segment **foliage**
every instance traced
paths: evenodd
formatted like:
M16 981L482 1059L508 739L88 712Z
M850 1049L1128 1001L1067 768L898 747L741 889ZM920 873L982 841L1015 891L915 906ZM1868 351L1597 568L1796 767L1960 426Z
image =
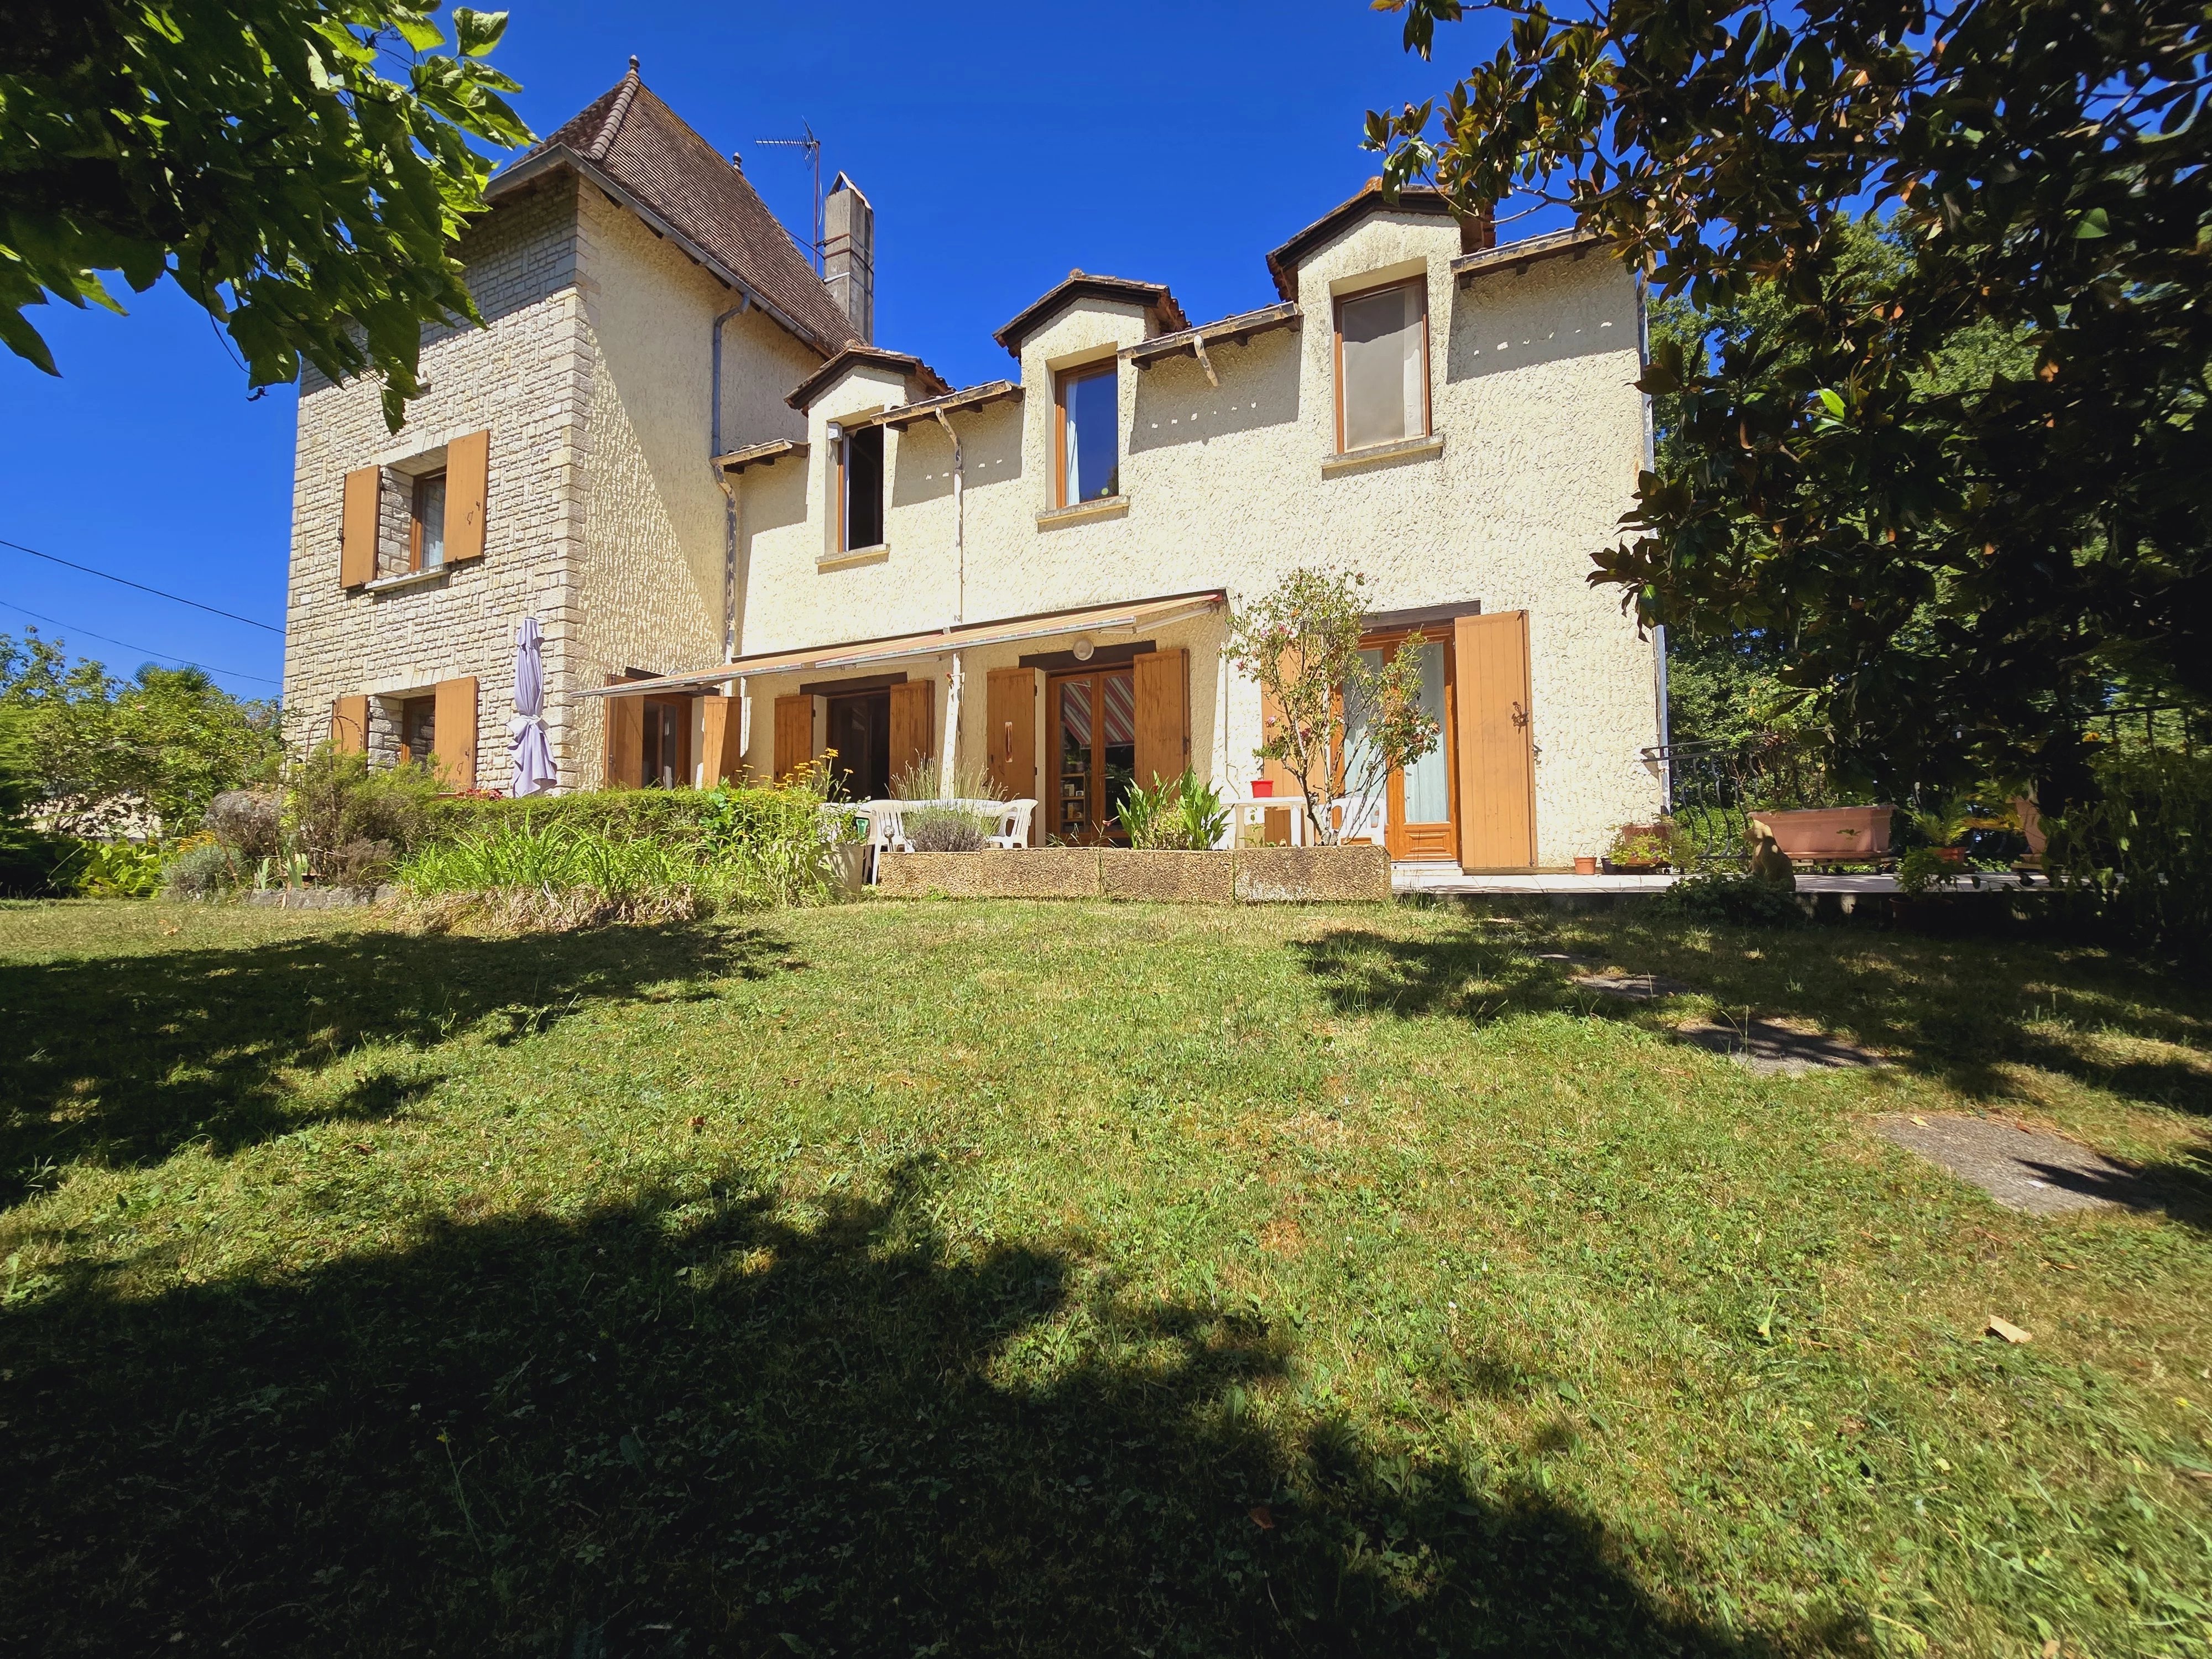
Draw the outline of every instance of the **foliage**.
M453 9L452 55L428 6L405 0L186 0L145 7L121 0L29 0L12 8L0 48L0 343L52 374L48 347L21 313L51 297L121 311L96 274L113 270L140 292L167 276L228 330L255 388L297 380L303 359L335 381L370 372L383 382L385 416L395 432L421 386L416 371L423 325L480 320L453 245L483 203L491 164L468 140L510 148L531 136L500 94L518 89L484 60L504 31L507 15ZM404 80L379 72L395 52L406 64Z
M2128 940L2201 960L2212 952L2212 751L2185 755L2168 750L2143 750L2106 756L2098 768L2099 793L2042 821L2049 840L2044 866L2052 879L2089 906L2094 915Z
M273 704L238 699L216 686L202 670L145 665L128 681L113 680L97 660L70 660L62 647L30 629L21 640L0 633L0 714L19 765L34 782L40 811L64 835L100 836L153 829L171 836L195 829L216 794L270 774L281 750L278 712Z
M1257 684L1279 713L1254 758L1279 763L1298 785L1312 835L1318 844L1335 845L1341 833L1329 804L1340 798L1364 803L1375 800L1391 775L1431 752L1441 738L1440 720L1420 708L1422 635L1413 634L1377 668L1362 651L1364 574L1301 568L1289 572L1268 593L1246 602L1237 613L1223 654ZM1346 711L1361 718L1361 741L1347 744Z
M1654 824L1622 825L1617 831L1605 856L1616 864L1673 866L1687 871L1696 861L1693 840L1688 831L1669 817Z
M369 913L104 905L0 908L0 1031L36 1033L0 1067L1 1489L14 1492L0 1629L25 1654L234 1650L308 1654L1001 1654L1674 1656L2035 1656L2052 1628L2079 1654L2184 1652L2205 1573L2200 1356L2212 1259L2193 1151L2212 1104L2212 983L2079 951L1838 927L1756 934L1613 911L1459 908L882 904L523 939L419 935ZM1884 1117L2022 1111L2170 1182L2172 1212L2057 1222L2002 1208L1876 1135ZM1668 1039L1676 1021L1747 1013L1842 1032L1899 1063L1780 1083ZM1698 996L1624 1006L1574 988L1556 951L1697 985ZM2017 1349L1978 1334L1993 1310L2035 1332Z
M163 862L162 850L155 844L117 841L82 841L54 869L48 881L52 890L87 897L136 899L151 897L160 890Z
M235 864L249 869L264 859L280 857L283 851L283 798L281 791L270 789L229 790L216 797L205 815L209 831Z
M1960 874L1960 866L1943 857L1938 848L1948 843L1916 847L1905 853L1899 863L1896 877L1900 891L1909 896L1923 895L1933 885L1951 884Z
M945 787L940 758L931 754L915 757L908 766L893 774L889 782L892 798L902 801L999 800L1006 798L1006 791L992 775L984 757L971 755L957 757L949 791Z
M228 848L212 840L197 840L173 851L161 866L161 892L165 898L188 901L203 901L222 896L240 885L240 872Z
M53 870L71 852L71 842L41 829L33 820L34 811L43 804L43 789L25 754L24 711L0 699L0 896L27 896L46 892Z
M1984 821L1978 817L1974 801L1968 795L1959 793L1938 797L1930 805L1911 809L1907 816L1913 829L1929 848L1950 848L1959 843L1971 829L1983 826Z
M1789 684L1815 695L1846 744L1907 781L2027 771L2054 811L2085 787L2081 721L2116 674L2164 678L2212 701L2212 499L2202 488L2212 448L2203 410L2212 313L2202 302L2212 262L2212 122L2202 95L2212 21L2190 0L2087 8L2058 0L1977 0L1955 7L1709 8L1684 0L1608 0L1571 19L1516 0L1474 7L1514 20L1507 43L1453 88L1437 132L1433 103L1368 116L1368 144L1389 151L1386 184L1429 175L1472 213L1521 191L1571 205L1579 224L1708 319L1765 291L1778 314L1708 358L1659 339L1642 387L1674 407L1671 456L1642 480L1626 542L1597 554L1594 580L1618 586L1646 623L1706 617L1781 641ZM1385 0L1424 55L1461 0ZM1856 221L1871 206L1901 258L1868 261Z
M932 803L907 808L901 816L907 840L917 852L965 853L982 850L994 828L993 821L975 811L949 804Z
M444 786L426 763L371 768L364 754L338 751L325 742L295 768L285 791L287 840L304 856L310 878L318 884L356 887L374 885L395 863L427 839L432 804Z
M1752 876L1724 871L1689 874L1647 902L1651 912L1704 923L1746 927L1795 928L1806 925L1808 918L1788 888Z
M1132 848L1176 850L1207 850L1218 846L1226 832L1230 816L1216 788L1188 769L1175 778L1158 781L1152 790L1133 781L1117 808L1117 816Z

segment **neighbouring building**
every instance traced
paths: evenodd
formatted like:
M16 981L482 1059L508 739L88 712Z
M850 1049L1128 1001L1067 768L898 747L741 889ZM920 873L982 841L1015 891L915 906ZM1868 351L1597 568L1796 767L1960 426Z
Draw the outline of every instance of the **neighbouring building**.
M1012 794L1039 799L1038 838L1108 835L1115 792L1128 777L1194 770L1242 792L1269 711L1220 654L1234 608L1299 564L1363 572L1375 647L1422 633L1427 699L1446 729L1440 750L1391 784L1388 839L1395 854L1492 870L1563 866L1658 811L1662 666L1656 647L1585 574L1630 502L1648 443L1637 283L1590 240L1565 233L1498 246L1431 191L1362 192L1267 254L1277 302L1194 326L1164 283L1074 272L998 331L1009 374L956 389L917 358L874 344L874 211L842 173L825 205L825 273L817 273L743 177L639 81L635 66L617 86L501 173L462 252L486 328L435 332L422 350L427 389L397 436L385 429L374 386L310 382L301 400L285 690L289 704L331 708L334 740L388 759L433 752L456 786L503 783L514 628L528 614L543 624L548 733L564 788L706 783L746 770L778 775L832 750L847 789L866 799L918 758L983 760Z

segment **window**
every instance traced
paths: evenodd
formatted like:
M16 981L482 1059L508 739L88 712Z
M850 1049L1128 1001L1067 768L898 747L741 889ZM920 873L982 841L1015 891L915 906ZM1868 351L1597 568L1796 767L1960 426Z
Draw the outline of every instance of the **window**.
M443 471L417 476L413 479L408 567L411 572L441 568L446 559L445 536L447 475Z
M881 545L884 540L884 430L880 425L844 434L839 443L840 500L840 550L850 551Z
M1110 360L1103 364L1071 371L1058 377L1056 386L1056 506L1066 507L1118 495L1118 377L1115 362Z
M402 765L413 762L427 763L434 752L435 728L435 697L429 696L407 698L401 702L399 716L399 761Z
M1425 280L1420 278L1337 300L1336 321L1339 450L1347 452L1429 434L1428 355Z

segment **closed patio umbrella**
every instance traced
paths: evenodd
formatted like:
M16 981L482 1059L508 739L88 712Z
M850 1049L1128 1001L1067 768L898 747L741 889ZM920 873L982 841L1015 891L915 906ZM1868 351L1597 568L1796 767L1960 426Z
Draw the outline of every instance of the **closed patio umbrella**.
M524 618L516 633L514 716L507 725L513 764L511 794L518 799L546 791L558 781L542 717L544 690L541 629L535 617Z

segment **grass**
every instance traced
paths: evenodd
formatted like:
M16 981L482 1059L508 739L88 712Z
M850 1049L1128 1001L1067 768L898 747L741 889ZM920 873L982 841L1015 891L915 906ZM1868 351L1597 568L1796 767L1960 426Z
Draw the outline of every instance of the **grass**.
M883 903L516 939L368 931L347 914L70 902L0 908L1 1484L17 1495L0 1542L0 1633L15 1651L617 1654L2204 1654L2212 1650L2212 1260L2203 1161L2212 1097L2212 994L2107 955L1843 932L1753 935L1437 911ZM2060 1127L2158 1170L2171 1212L2039 1220L2001 1209L1869 1133L1875 1115L1979 1110ZM1815 1018L1897 1056L1882 1072L1763 1080L1663 1036L1672 1018L1740 1010ZM1682 978L1711 995L1626 1011L1573 989L1546 950ZM2021 1348L1980 1334L1992 1312L2035 1333Z

